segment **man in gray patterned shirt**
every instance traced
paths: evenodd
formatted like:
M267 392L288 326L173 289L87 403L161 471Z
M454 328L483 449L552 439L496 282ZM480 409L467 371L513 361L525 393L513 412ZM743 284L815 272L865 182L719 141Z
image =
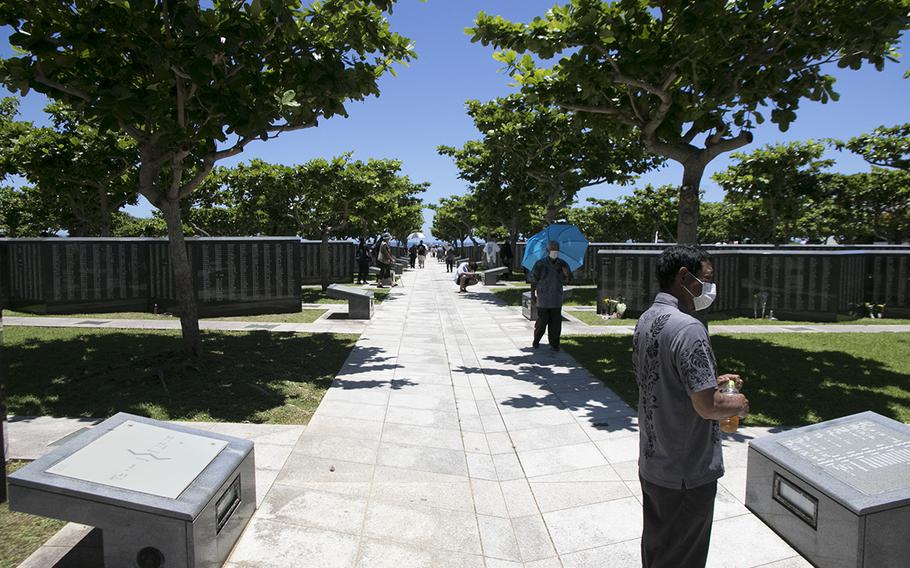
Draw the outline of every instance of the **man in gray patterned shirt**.
M717 482L724 472L718 419L749 413L748 400L742 395L723 395L717 387L733 379L740 388L742 381L738 375L718 375L706 327L692 315L697 310L707 308L716 296L711 259L702 248L692 245L676 245L664 250L657 261L657 275L661 291L652 305L638 320L633 337L633 365L639 389L639 418L640 440L639 472L643 495L642 564L644 568L704 568L708 552Z

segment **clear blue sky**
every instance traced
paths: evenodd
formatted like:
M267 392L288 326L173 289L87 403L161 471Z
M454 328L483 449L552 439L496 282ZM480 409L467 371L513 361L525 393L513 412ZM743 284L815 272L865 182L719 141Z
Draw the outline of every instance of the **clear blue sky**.
M466 99L487 100L514 92L510 78L501 71L502 65L492 59L492 50L470 42L464 31L480 10L525 22L551 8L553 0L400 0L390 18L394 30L414 40L419 58L407 68L398 70L398 77L386 76L381 81L381 97L347 105L350 116L323 121L318 128L286 134L266 143L252 143L241 156L219 163L226 166L255 158L292 165L317 157L329 157L353 150L355 159L392 158L403 161L403 172L414 180L431 182L431 188L424 196L425 202L435 202L441 197L467 191L450 159L437 155L435 148L441 144L456 146L479 136L463 109ZM795 122L785 134L769 123L755 131L755 142L740 151L750 151L766 144L827 137L846 139L877 127L910 121L910 81L902 78L910 63L906 60L888 65L882 74L869 67L859 71L840 70L832 66L829 72L838 78L835 88L841 95L841 101L825 105L804 102ZM681 183L681 168L672 161L662 169L642 177L635 185ZM722 200L723 192L710 179L710 174L729 165L729 154L711 163L702 184L708 201ZM831 152L829 156L837 160L836 170L850 173L869 169L863 161L850 153ZM40 96L31 95L22 103L23 118L43 123L41 109L46 104ZM615 198L632 190L604 185L582 191L580 203L588 197ZM10 30L3 29L0 53L5 58L12 54L6 39ZM150 205L144 204L129 211L142 216L150 215ZM907 51L906 35L902 51Z

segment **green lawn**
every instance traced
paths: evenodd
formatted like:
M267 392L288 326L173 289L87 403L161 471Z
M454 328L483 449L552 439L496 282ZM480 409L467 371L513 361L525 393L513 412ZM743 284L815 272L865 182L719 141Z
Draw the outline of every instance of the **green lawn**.
M9 310L3 310L3 317L63 317L81 320L120 319L178 321L178 317L167 314L155 314L143 312L120 312L54 315L50 314L34 314ZM243 316L200 318L201 321L236 321L290 323L312 323L324 314L328 310L314 309L304 309L300 312L292 313L270 314Z
M745 425L780 426L800 426L869 410L910 424L910 334L827 333L823 334L763 334L727 336L717 335L711 336L720 373L740 373L745 380L744 393L749 398L752 414L745 420ZM638 392L631 364L632 337L628 336L566 336L562 342L566 350L632 406L637 407Z
M7 503L3 503L0 507L0 568L15 568L61 528L67 523L62 521L10 511ZM11 473L28 462L12 461L7 463L7 473Z
M176 355L180 345L179 332L68 328L7 327L4 331L5 353L10 371L7 388L9 414L84 417L106 417L122 411L164 420L183 420L306 424L356 341L356 335L259 332L203 332L203 356L191 366L184 365Z
M597 288L593 286L586 286L582 287L574 287L572 296L566 300L565 306L595 306L597 298ZM519 285L513 283L505 287L491 289L494 293L499 298L509 305L520 306L522 294L530 289L529 284Z
M837 322L815 322L780 320L773 320L739 317L735 318L721 317L709 318L711 325L792 325L796 326L803 325L910 325L910 320L892 318L878 319L866 318L854 320L848 320ZM638 320L634 318L604 319L594 311L567 310L576 318L589 325L635 325Z

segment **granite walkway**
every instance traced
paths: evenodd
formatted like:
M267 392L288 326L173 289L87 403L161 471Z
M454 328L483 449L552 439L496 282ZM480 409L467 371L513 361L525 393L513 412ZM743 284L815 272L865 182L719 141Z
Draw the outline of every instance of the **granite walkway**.
M479 568L638 567L641 520L640 490L637 475L638 431L634 412L567 354L528 348L531 326L516 310L502 306L483 294L456 294L449 275L433 262L425 269L407 273L394 302L385 302L363 333L228 560L230 568L299 567ZM810 565L744 507L746 441L767 431L745 427L723 442L728 472L719 487L709 567L805 568Z

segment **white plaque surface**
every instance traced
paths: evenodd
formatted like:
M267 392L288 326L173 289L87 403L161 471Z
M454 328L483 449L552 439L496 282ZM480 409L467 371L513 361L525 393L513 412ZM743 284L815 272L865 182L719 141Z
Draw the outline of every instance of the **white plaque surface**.
M178 497L228 443L228 442L132 421L126 421L45 471L50 473L101 484L173 499Z

